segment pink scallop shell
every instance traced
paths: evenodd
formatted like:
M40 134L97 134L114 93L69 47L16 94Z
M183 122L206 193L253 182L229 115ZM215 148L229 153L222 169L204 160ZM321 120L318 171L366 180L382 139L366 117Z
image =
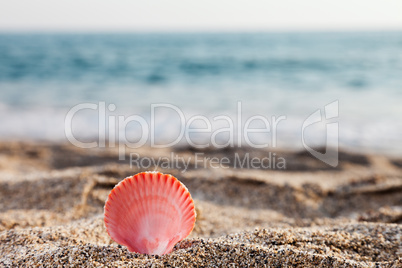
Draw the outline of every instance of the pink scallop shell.
M187 237L191 232L194 227L196 216L194 203L189 192L185 186L174 177L157 172L143 172L127 178L116 185L109 195L104 208L104 220L107 232L113 240L122 245L126 245L129 251L146 254L159 255L170 253L176 243Z

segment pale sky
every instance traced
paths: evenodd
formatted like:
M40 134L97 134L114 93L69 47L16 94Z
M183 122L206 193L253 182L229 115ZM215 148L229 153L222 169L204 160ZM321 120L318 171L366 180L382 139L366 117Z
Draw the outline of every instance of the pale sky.
M112 31L116 30L129 31L214 31L227 30L231 31L264 30L402 30L402 0L255 0L112 0L0 0L0 31Z

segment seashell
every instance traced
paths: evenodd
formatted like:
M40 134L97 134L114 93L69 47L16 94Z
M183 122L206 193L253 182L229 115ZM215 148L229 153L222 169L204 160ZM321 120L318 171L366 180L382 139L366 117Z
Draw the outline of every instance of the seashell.
M115 186L107 198L104 209L104 220L107 231L111 238L118 243L127 247L129 251L145 254L160 255L166 254L171 252L175 244L188 236L194 227L196 215L194 203L189 192L185 186L173 176L156 172L143 172L126 178Z

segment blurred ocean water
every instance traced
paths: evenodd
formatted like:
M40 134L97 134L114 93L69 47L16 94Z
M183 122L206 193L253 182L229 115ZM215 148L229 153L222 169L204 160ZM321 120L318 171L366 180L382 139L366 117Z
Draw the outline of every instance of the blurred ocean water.
M272 116L287 116L278 126L277 147L301 147L301 125L310 114L332 102L339 101L339 141L341 146L357 150L402 154L402 32L350 32L346 33L269 33L127 34L0 34L0 137L4 139L14 138L23 139L65 140L65 117L69 109L80 103L98 103L115 104L116 110L106 112L110 116L126 115L140 115L150 122L150 104L169 103L183 111L187 119L192 115L203 115L209 118L221 115L236 117L239 100L242 107L242 116L244 120L254 115L261 115L271 120ZM75 116L73 130L78 137L91 138L98 134L99 119L96 111L83 111ZM178 118L162 111L156 123L155 133L159 138L168 140L177 135ZM306 134L313 145L325 145L325 123L306 130ZM132 123L124 129L135 136L139 130L138 124ZM263 140L267 137L255 133L255 140ZM213 128L223 127L217 121Z

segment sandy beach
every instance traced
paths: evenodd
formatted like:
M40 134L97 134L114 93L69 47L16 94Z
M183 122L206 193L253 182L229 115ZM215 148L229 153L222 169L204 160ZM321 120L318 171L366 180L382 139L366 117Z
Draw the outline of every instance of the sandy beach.
M236 166L236 157L264 158L269 152L240 148L220 150L216 149L197 150L186 148L178 148L173 150L142 148L126 152L126 160L118 162L118 151L114 149L81 149L65 144L9 142L0 142L0 267L58 267L126 267L318 267L402 267L402 159L340 151L338 167L332 168L304 152L275 152L277 161L281 156L286 162L286 168L252 168ZM147 170L156 170L173 175L187 186L195 202L197 217L195 228L188 238L178 243L172 253L162 256L151 256L132 253L112 240L106 232L103 221L103 207L107 196L115 184L126 177ZM128 160L130 153L135 153L136 159L154 159L165 156L164 160L173 162L177 159L186 159L188 165L184 171L172 163L155 167L152 163L145 169ZM223 168L215 168L210 162L213 157L229 159ZM195 159L196 154L205 161L200 164Z

